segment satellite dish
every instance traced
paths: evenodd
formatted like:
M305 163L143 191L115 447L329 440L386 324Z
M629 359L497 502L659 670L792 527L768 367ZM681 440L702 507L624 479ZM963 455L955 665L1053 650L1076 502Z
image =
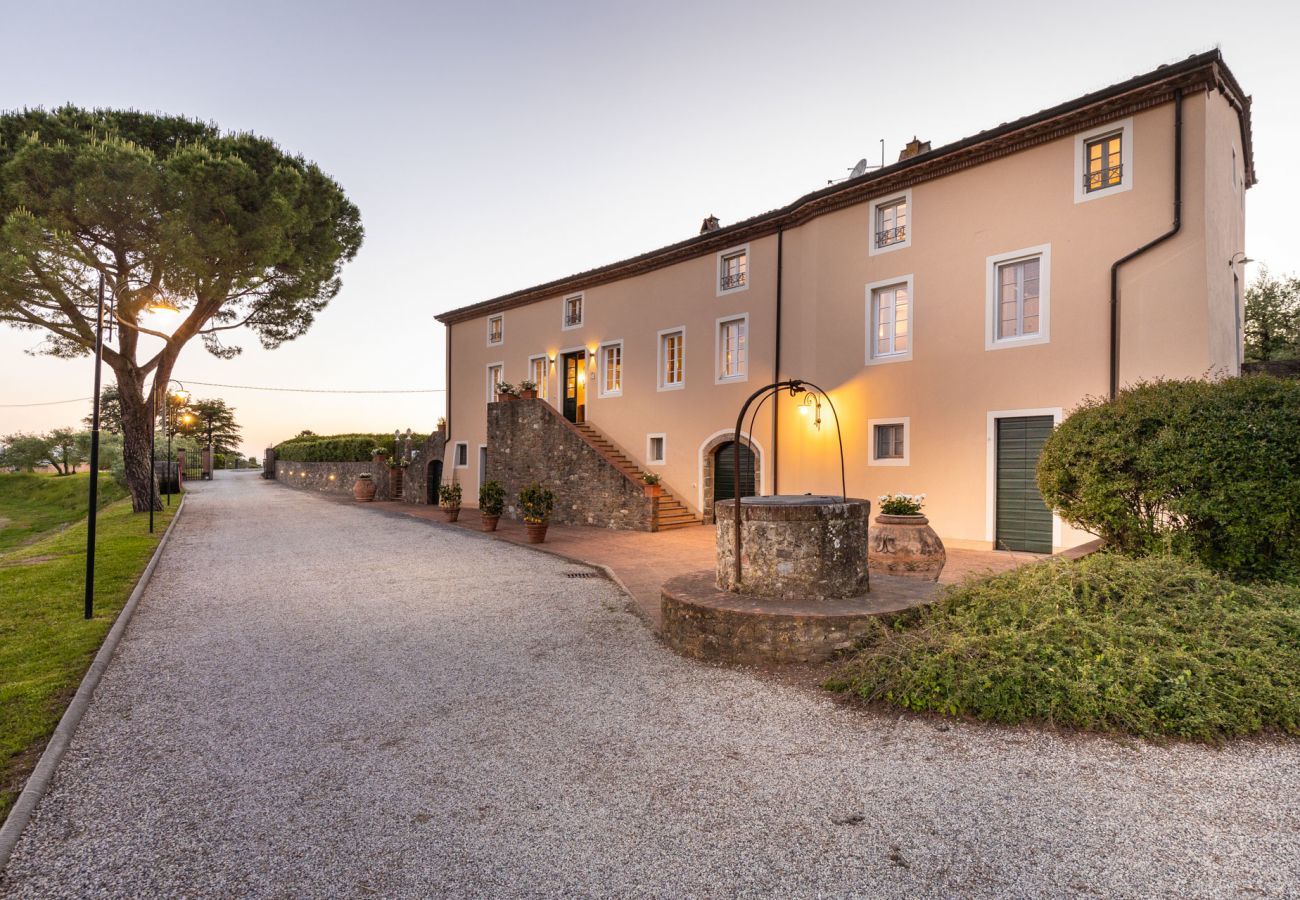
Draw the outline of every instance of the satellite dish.
M853 168L849 177L851 179L856 178L864 174L868 165L867 159L863 158Z

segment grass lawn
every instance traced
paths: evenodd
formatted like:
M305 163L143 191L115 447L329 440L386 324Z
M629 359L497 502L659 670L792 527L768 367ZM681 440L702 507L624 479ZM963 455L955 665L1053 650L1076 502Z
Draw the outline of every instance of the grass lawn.
M156 515L155 534L147 533L147 514L132 514L129 498L113 501L98 514L95 619L83 620L86 525L83 517L64 527L71 517L80 515L75 496L63 484L86 486L86 477L0 476L0 515L11 516L11 507L21 516L28 535L42 521L49 533L17 548L0 552L0 819L7 813L100 645L144 569L176 506ZM38 478L47 483L54 499L43 503L22 484L9 495L9 479ZM51 510L62 506L65 518L59 519Z
M89 477L88 473L60 476L45 474L0 474L0 555L50 530L85 517ZM125 491L106 474L101 474L98 491L99 508L125 496Z
M1210 741L1262 731L1300 734L1300 586L1281 584L1242 585L1216 575L1193 562L1162 556L1134 559L1104 552L1073 562L1054 560L949 588L935 605L882 628L825 686L901 707L1008 723L1039 721L1084 729Z

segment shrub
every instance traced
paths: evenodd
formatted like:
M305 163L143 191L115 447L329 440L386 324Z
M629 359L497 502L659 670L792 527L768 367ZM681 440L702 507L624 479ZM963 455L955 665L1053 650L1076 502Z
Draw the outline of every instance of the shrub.
M879 512L888 515L920 515L927 494L914 495L889 493L879 496Z
M1130 554L1145 554L1167 549L1196 557L1212 569L1250 578L1293 577L1300 571L1300 383L1259 376L1218 380L1148 382L1121 392L1114 402L1092 399L1074 411L1049 437L1039 461L1038 484L1045 501L1070 523L1104 538L1111 546Z
M553 492L544 488L536 481L521 490L519 497L519 504L524 519L526 523L538 524L547 522L553 510L555 499Z
M494 480L488 480L479 489L479 507L482 514L494 516L500 516L504 510L505 498L505 493L500 483Z
M456 508L461 505L462 497L462 489L459 483L454 481L449 483L445 483L439 486L438 492L439 500L439 505L446 508Z
M1300 587L1289 585L1238 585L1193 562L1166 554L1138 559L1103 552L1078 561L1051 560L948 589L937 604L892 629L884 628L826 686L902 707L1009 723L1035 720L1086 729L1209 740L1272 729L1300 734Z
M643 483L650 486L659 485L661 482L661 476L657 473L643 472L640 477Z
M387 455L393 441L392 435L365 433L320 436L305 432L298 437L282 442L274 447L278 459L293 462L355 462L371 460L376 447ZM412 434L412 442L423 442L428 436Z

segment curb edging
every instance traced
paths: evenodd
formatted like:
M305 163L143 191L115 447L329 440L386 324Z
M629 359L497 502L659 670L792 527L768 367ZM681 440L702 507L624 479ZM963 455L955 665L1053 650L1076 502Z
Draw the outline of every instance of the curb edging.
M128 599L106 636L17 799L0 829L0 875L2 875L23 832L48 789L58 765L64 756L99 683L121 640L138 603L146 588L174 529L182 514L187 495L182 495L180 504Z

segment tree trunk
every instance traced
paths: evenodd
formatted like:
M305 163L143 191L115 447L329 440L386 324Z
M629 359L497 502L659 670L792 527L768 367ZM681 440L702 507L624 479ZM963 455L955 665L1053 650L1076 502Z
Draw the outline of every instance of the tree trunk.
M127 485L135 512L149 511L151 493L154 500L154 510L161 510L162 506L158 491L153 487L154 479L150 455L150 438L153 427L153 419L144 389L144 379L133 373L117 372L122 420L123 442L123 458Z

